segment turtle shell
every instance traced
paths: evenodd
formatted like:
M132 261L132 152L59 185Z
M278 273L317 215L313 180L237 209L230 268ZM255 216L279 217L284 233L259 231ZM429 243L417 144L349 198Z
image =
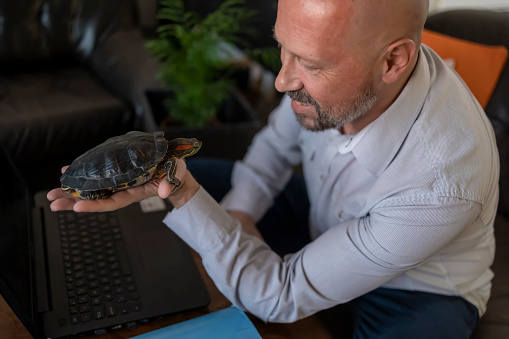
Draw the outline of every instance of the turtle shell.
M166 153L168 146L168 142L164 137L164 131L150 133L133 131L124 135L111 138L91 149L74 160L60 179L62 187L67 187L79 192L83 196L84 192L107 191L113 192L118 190L140 185L153 179L157 166L162 160Z

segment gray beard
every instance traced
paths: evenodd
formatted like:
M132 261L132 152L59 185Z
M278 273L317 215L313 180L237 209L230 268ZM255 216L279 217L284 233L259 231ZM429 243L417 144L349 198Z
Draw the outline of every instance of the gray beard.
M333 107L326 109L322 109L318 103L307 93L301 90L287 92L288 96L293 100L315 106L317 113L317 118L313 126L304 126L300 120L300 116L296 115L298 122L306 129L312 131L323 131L329 129L340 129L346 124L354 122L366 114L375 104L377 100L377 96L372 87L371 82L368 82L359 95L354 98L348 103L339 107Z

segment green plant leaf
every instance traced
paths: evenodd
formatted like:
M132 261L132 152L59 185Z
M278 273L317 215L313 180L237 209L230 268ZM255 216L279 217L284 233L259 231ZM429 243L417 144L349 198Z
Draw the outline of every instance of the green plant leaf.
M229 78L232 73L228 60L235 56L231 51L235 49L235 45L243 42L241 36L255 31L249 28L249 24L254 18L257 12L246 7L244 0L226 0L214 11L202 19L197 13L186 11L183 0L161 0L157 18L163 21L156 31L157 39L147 41L146 46L151 53L163 63L163 68L159 76L169 89L174 92L174 98L166 100L165 104L168 108L169 114L186 125L204 126L209 119L215 115L219 106L229 94L234 81Z

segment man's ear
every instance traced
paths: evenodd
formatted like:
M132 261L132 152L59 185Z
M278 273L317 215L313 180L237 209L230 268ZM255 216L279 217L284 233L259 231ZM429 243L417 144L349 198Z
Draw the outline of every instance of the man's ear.
M388 46L385 52L384 59L384 66L382 80L387 84L391 84L397 81L408 67L417 50L417 47L414 41L410 39L403 39L395 42Z

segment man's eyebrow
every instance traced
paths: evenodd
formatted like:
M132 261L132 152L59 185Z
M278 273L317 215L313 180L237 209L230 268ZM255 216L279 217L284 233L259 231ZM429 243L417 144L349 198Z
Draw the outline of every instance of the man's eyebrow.
M319 61L317 60L310 59L306 59L302 57L301 56L291 52L292 51L287 51L287 53L289 53L293 55L299 59L304 61L310 63L317 65L319 64ZM278 47L279 48L283 47L282 46L277 37L275 26L273 26L272 31L272 36L277 43Z

